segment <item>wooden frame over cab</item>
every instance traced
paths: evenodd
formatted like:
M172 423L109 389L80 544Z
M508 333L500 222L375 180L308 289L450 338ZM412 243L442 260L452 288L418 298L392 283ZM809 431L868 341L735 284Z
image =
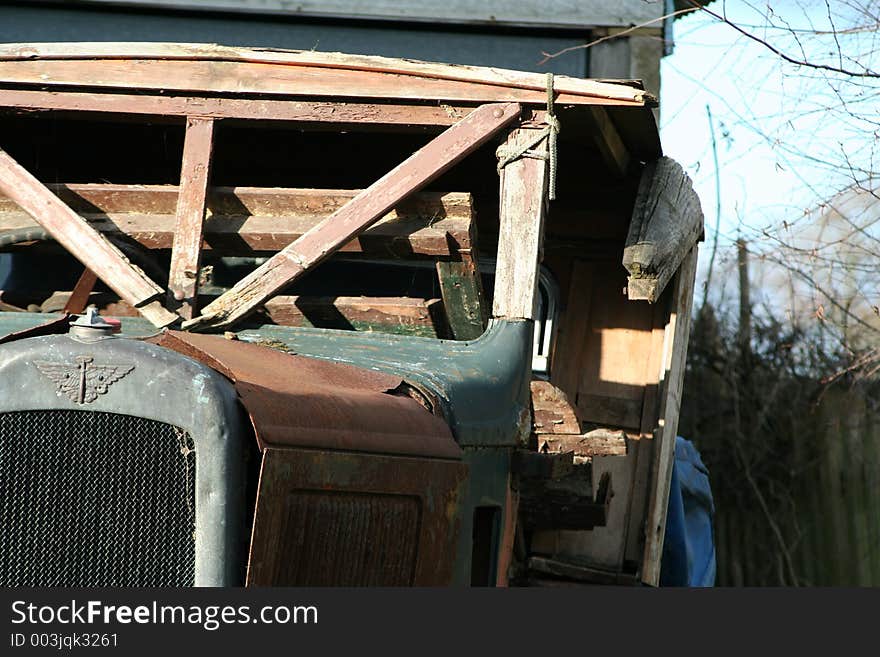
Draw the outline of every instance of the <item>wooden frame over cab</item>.
M532 413L508 478L508 500L498 540L497 582L658 582L667 496L702 215L689 181L679 166L662 156L649 96L638 84L553 77L510 71L326 53L171 44L30 44L0 46L0 247L22 253L54 240L87 268L73 285L60 291L67 312L79 312L96 298L99 279L112 295L104 314L139 314L155 326L195 331L236 330L247 323L320 326L313 308L342 317L351 327L468 341L480 337L491 322L537 322L538 267L542 262L561 290L548 371L532 382ZM313 269L325 261L344 262L346 256L358 263L428 263L435 273L438 294L302 294ZM209 279L207 257L249 258L241 277L222 286ZM4 289L5 311L48 300L20 300ZM482 274L480 262L496 262Z

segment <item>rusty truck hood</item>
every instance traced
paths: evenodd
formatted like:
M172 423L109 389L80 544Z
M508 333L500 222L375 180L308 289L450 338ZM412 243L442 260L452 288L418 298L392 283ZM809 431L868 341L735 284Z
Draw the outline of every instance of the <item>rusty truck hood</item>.
M404 392L407 388L402 378L341 363L330 362L283 352L256 344L214 336L171 331L166 331L147 341L175 351L209 366L231 380L252 422L260 448L286 446L455 459L461 458L461 453L447 424L418 401Z

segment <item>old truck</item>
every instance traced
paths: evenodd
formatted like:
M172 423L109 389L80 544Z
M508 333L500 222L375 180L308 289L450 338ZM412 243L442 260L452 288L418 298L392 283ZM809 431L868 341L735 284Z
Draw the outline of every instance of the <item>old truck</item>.
M91 43L0 46L0 566L4 586L278 585L507 585L657 584L702 214L682 167L662 155L651 97L637 81L593 80L335 53L195 45Z

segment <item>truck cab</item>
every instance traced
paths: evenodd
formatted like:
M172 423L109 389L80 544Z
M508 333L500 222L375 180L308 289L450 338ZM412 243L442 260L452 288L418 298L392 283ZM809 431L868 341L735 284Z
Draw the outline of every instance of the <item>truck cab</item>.
M0 584L21 586L362 585L384 586L657 584L702 212L682 167L662 155L652 107L657 103L636 81L605 81L344 54L179 44L91 44L9 44L0 48L0 275Z

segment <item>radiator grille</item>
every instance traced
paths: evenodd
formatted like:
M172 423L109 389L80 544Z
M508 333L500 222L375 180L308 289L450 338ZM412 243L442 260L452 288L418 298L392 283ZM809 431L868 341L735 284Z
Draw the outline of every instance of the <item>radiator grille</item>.
M118 414L86 411L54 410L0 413L0 586L191 586L194 581L195 452L190 435L178 428L161 422Z
M285 516L278 531L288 552L278 562L277 584L293 586L412 586L417 553L420 524L420 501L414 497L333 492L297 491L288 497Z

